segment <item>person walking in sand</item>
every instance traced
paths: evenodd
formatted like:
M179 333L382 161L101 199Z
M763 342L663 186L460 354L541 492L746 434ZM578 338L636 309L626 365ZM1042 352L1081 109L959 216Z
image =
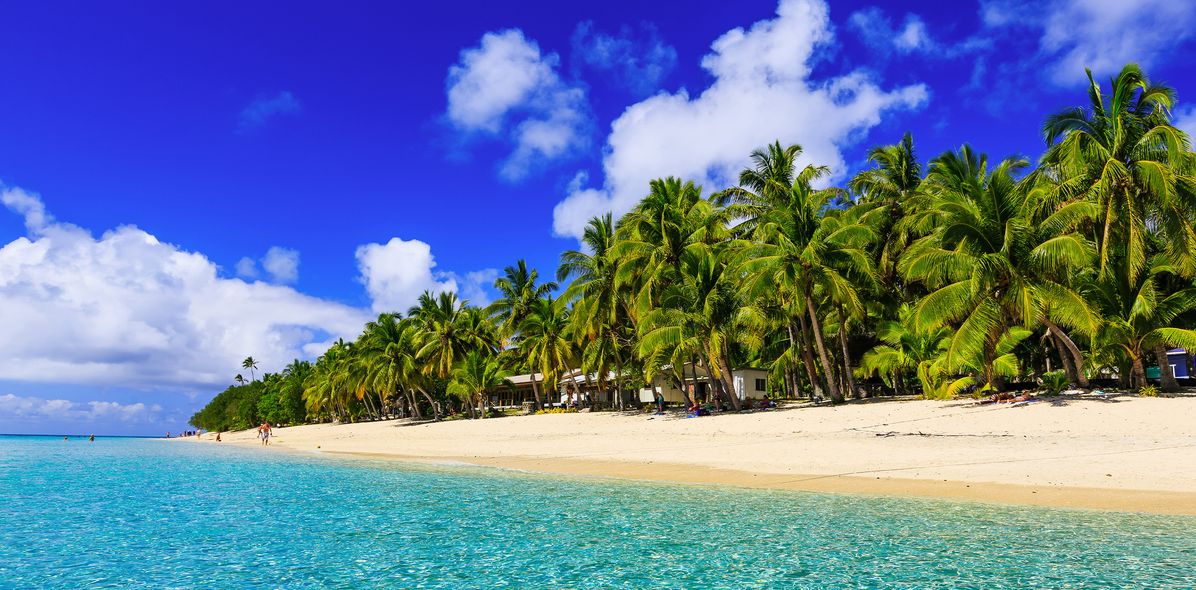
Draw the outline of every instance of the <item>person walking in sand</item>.
M269 446L269 439L271 435L271 428L268 422L264 422L259 428L259 435L261 438L263 446Z

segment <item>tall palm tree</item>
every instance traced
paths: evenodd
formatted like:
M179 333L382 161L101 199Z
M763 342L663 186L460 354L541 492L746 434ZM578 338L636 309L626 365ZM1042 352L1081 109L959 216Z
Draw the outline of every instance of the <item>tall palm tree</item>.
M245 358L242 363L242 368L249 370L251 373L251 380L256 380L254 375L254 371L258 368L258 361L251 356Z
M604 387L607 374L613 366L618 407L623 408L623 398L621 384L625 357L620 337L627 327L627 312L626 291L615 281L619 262L612 252L616 240L612 217L609 213L601 217L595 217L588 222L582 237L583 250L570 250L562 253L556 279L561 282L572 279L562 296L563 301L573 306L571 313L571 330L582 349L582 369L587 374L596 373L600 388Z
M384 404L395 394L402 393L416 418L422 417L418 402L415 398L416 391L424 396L434 409L436 405L424 387L418 355L423 343L423 334L414 320L400 318L398 314L382 313L376 320L369 322L359 342L358 359L364 369L364 375L359 385L360 389L371 389L378 392Z
M537 270L528 268L525 260L519 259L515 266L505 267L503 276L495 280L494 287L501 295L488 308L490 315L501 321L501 327L504 337L509 338L518 330L523 320L527 317L536 301L548 295L558 287L554 282L537 283L539 276Z
M883 287L902 289L896 267L898 259L914 235L909 223L903 223L905 217L922 206L919 189L922 179L922 168L915 155L912 135L907 132L897 144L876 147L869 151L868 161L876 166L861 171L848 182L848 189L858 196L857 207L872 225L881 238L877 254L877 275Z
M840 223L824 213L830 202L841 194L835 189L816 190L811 187L812 175L800 175L791 187L786 203L762 209L756 219L751 242L741 249L740 271L746 274L745 290L753 298L780 291L787 297L790 312L796 314L804 334L808 325L823 371L824 381L833 403L845 400L834 378L835 369L826 345L817 301L820 295L842 302L849 302L851 308L859 308L858 294L853 282L844 273L844 269L853 269L858 274L868 274L870 262L863 248L874 236L871 228L858 222ZM811 382L817 382L808 360L807 368Z
M1196 230L1193 226L1193 213L1196 209L1196 185L1189 137L1169 123L1176 92L1169 87L1151 83L1136 64L1127 64L1111 82L1108 98L1089 72L1088 108L1075 107L1052 115L1044 122L1043 133L1048 145L1039 174L1053 178L1055 190L1044 194L1043 207L1052 208L1084 198L1099 206L1093 236L1098 248L1097 267L1102 277L1115 265L1125 273L1121 281L1131 285L1140 273L1146 270L1149 257L1148 236L1154 232L1164 236L1163 247L1175 266L1187 277L1196 272ZM1116 265L1118 257L1126 261Z
M533 375L538 372L542 374L544 392L555 392L558 388L560 379L568 369L574 355L572 340L568 330L569 324L568 309L561 299L541 298L534 303L520 330L518 341L518 350ZM538 407L543 407L543 400L536 389Z
M1033 223L1033 204L1019 188L1013 174L1027 165L1024 160L1006 159L989 172L986 158L966 145L956 152L947 152L932 161L924 189L932 196L933 204L923 215L934 222L935 231L911 244L897 265L907 280L920 280L932 291L915 305L912 321L919 330L933 330L949 325L956 328L947 351L948 369L959 369L965 365L981 367L986 386L998 386L998 343L1013 326L1035 327L1042 323L1094 331L1099 321L1081 296L1066 285L1051 279L1088 264L1093 254L1090 243L1073 230L1090 211L1081 204L1062 207L1038 224Z

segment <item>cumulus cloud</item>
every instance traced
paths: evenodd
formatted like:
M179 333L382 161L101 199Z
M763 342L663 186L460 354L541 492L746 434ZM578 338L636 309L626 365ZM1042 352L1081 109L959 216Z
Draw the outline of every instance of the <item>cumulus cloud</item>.
M554 230L558 235L580 237L589 218L611 210L617 214L627 211L645 194L650 179L668 174L702 182L708 189L728 186L748 160L748 153L774 140L801 144L806 149L802 161L829 165L840 175L845 167L840 148L858 140L867 130L880 122L883 113L922 106L929 94L922 84L883 91L862 73L854 72L824 81L812 80L809 73L816 49L834 40L826 5L818 0L781 0L776 18L757 22L748 29L736 28L716 39L701 64L715 80L696 97L683 90L672 94L662 93L630 106L612 125L603 162L604 180L602 187L584 187L579 181L554 211Z
M591 119L584 89L577 85L566 83L558 73L559 57L555 54L542 54L537 43L524 37L519 29L485 33L478 46L462 50L458 63L450 67L446 82L448 123L469 137L486 136L506 141L511 147L511 153L500 166L500 176L511 181L522 179L530 172L536 163L561 158L572 154L587 146Z
M288 284L296 282L298 278L299 254L296 250L274 246L269 249L261 261L263 269L269 274L273 282Z
M435 270L436 263L429 244L418 240L405 240L395 237L384 244L372 243L358 246L356 256L361 279L371 299L373 310L377 312L406 312L424 291L439 292L456 292L461 297L476 305L486 305L489 301L484 288L497 277L497 271L492 269L470 272L462 275Z
M139 388L193 388L225 383L246 355L256 356L265 368L280 367L294 358L319 354L334 338L355 336L369 316L366 311L305 295L285 286L220 277L216 265L200 253L185 251L133 226L122 226L95 237L89 230L53 220L36 194L0 185L0 203L24 217L28 234L0 247L0 325L5 326L5 338L0 339L0 380L111 385Z
M150 423L158 421L162 410L161 405L140 403L124 404L115 402L103 401L75 402L62 399L48 399L5 394L0 396L0 420L9 419L18 419L24 421L52 420L62 422L76 422L117 421L127 423Z
M1196 142L1196 107L1189 107L1179 110L1174 113L1172 124L1176 127L1185 132L1193 142ZM1196 144L1192 147L1196 148Z
M245 131L258 127L278 116L298 113L302 108L298 99L290 91L281 91L276 95L269 97L258 97L241 111L239 120L240 130Z
M236 264L234 269L237 276L247 279L257 279L261 274L259 267L265 272L269 281L281 284L294 284L298 279L299 254L297 250L274 246L259 260L248 257L242 257Z
M639 97L647 96L657 90L676 65L677 54L674 48L661 40L656 27L650 23L642 23L637 30L624 26L617 36L595 31L593 21L585 21L578 24L571 39L571 62L575 72L590 69L610 76L616 83Z
M1023 0L987 0L981 3L981 18L989 29L1010 28L1018 34L1027 29L1038 33L1039 58L1046 64L1044 70L1051 81L1061 86L1073 86L1085 83L1084 68L1088 67L1102 79L1115 74L1128 62L1137 62L1147 69L1159 62L1182 41L1191 38L1196 20L1196 4L1189 2L1174 2L1167 0L1141 0L1134 2L1111 2L1107 0L1057 0L1039 3L1030 3Z
M884 58L895 52L902 55L918 55L923 57L950 59L991 47L990 41L980 36L974 36L952 43L941 43L932 37L924 21L917 14L909 13L905 15L903 23L899 26L895 26L892 20L878 7L870 7L852 13L847 21L848 25L861 39L864 43L877 52L871 58Z

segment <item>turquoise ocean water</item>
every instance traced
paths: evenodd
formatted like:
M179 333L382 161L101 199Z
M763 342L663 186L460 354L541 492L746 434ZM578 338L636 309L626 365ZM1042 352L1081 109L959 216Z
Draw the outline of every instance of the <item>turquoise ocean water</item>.
M229 447L131 439L0 437L0 588L841 588L1196 588L1196 518L1004 507L919 500L774 492L553 478L471 468L407 466L383 462L349 461Z

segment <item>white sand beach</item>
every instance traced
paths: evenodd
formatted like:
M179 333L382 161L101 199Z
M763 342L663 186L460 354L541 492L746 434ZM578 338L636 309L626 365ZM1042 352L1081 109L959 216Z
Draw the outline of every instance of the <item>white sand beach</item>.
M1078 395L1044 399L1020 407L954 402L876 400L835 406L803 407L696 418L608 412L528 416L413 424L405 421L310 425L275 429L271 445L262 452L302 451L420 461L452 461L548 473L829 492L919 496L1006 503L1196 515L1196 397L1163 399L1123 396L1106 399ZM222 434L223 444L260 445L253 430ZM215 444L213 433L198 440Z

